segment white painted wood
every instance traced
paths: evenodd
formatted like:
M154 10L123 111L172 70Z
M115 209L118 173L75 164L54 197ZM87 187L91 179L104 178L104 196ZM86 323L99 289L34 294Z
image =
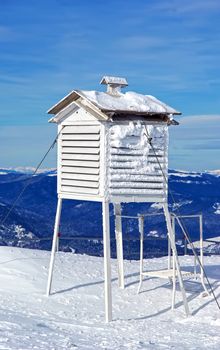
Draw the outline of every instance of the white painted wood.
M77 187L64 185L62 186L61 187L61 192L75 193L88 194L98 195L99 194L99 190L95 188L79 187Z
M99 119L104 121L108 119L108 117L105 113L101 112L101 110L93 104L84 96L76 101L75 100L75 104L87 111L93 115L99 120Z
M202 285L204 289L208 294L208 295L210 294L206 287L204 277L204 272L203 268L204 264L203 245L203 218L202 214L200 215L199 216L199 222L200 240L200 261L201 265L200 268L200 277Z
M112 319L112 301L111 280L111 269L110 248L110 233L109 212L109 203L105 201L103 201L102 205L103 225L103 229L104 261L104 272L105 280L104 284L105 290L105 319L107 323L111 321Z
M86 127L87 126L99 126L100 128L100 121L96 120L97 121L88 121L84 122L80 121L72 121L68 122L68 119L67 117L67 120L66 120L63 122L62 123L63 126L70 126L75 128L77 126L82 126Z
M130 175L128 174L135 175L145 175L150 178L152 177L155 178L163 175L162 171L158 168L154 168L159 170L153 172L149 174L146 174L146 171L144 170L130 169L132 168L127 169L121 168L123 169L117 168L110 168L109 171L112 174L117 174L122 175L120 174L126 175Z
M76 180L68 179L62 179L61 181L61 185L63 186L68 185L66 186L80 187L95 188L99 188L99 182L91 181Z
M124 163L120 164L120 162L114 162L114 165L113 163L111 164L110 171L117 169L117 171L121 169L121 172L129 174L132 172L135 172L135 169L134 169L132 164L129 162ZM155 173L161 174L161 168L164 171L167 167L167 163L161 164L161 167L155 163L153 163L149 162L149 166L150 164L154 165L154 173L157 172ZM136 172L138 171L137 169ZM145 173L146 175L146 170Z
M109 140L108 133L109 130L108 123L104 122L102 124L101 122L100 137L101 135L100 144L100 169L99 167L100 173L100 179L99 184L100 182L100 189L99 187L100 193L100 194L102 197L106 197L107 192L108 194L107 181L107 169L108 165L107 164L108 158L107 153L109 148L108 147L108 138Z
M143 278L143 251L144 245L143 247L144 241L144 217L142 216L140 216L138 220L139 227L140 241L140 279L137 293L139 294L142 286Z
M148 195L164 195L164 191L163 190L149 189L130 188L112 188L111 190L111 194L114 195L126 195L124 194L131 195L145 194Z
M79 110L79 107L75 105L75 103L73 102L68 105L68 106L64 108L52 118L51 117L50 122L62 123L62 121L64 121L66 119L70 120L72 113L73 115L76 110Z
M145 182L157 184L159 183L163 183L163 177L161 176L150 176L143 174L134 174L133 178L132 176L132 180L135 184L135 182ZM111 175L111 180L116 182L117 181L126 181L128 178L126 174L118 174L116 173Z
M111 155L110 159L112 163L117 162L133 162L137 161L143 157L143 153L142 155L124 155L120 154L118 155ZM164 158L165 157L160 156L156 157L152 155L148 155L148 159L149 159L148 163L153 163L157 162L157 157L159 160L161 164L162 162L162 164L166 162Z
M126 156L133 155L142 156L143 154L144 153L140 150L139 149L135 150L127 148L120 149L112 147L111 146L110 153L113 155L128 155ZM149 156L155 156L155 154L159 157L162 156L163 158L164 154L164 150L155 150L155 152L151 149L150 151L149 149Z
M53 274L54 264L56 249L57 245L57 241L59 229L60 220L62 205L62 199L60 198L58 198L57 210L56 214L53 239L51 254L49 269L48 279L47 286L46 295L49 296L51 291L51 287Z
M100 149L99 148L95 148L89 147L90 148L82 147L81 148L75 147L63 147L62 150L63 153L78 154L98 154L100 153Z
M63 153L62 151L62 159L65 160L84 160L99 161L99 155L89 154L77 154Z
M65 127L64 127L60 124L58 124L58 128L57 131L59 136L57 140L57 192L59 193L61 189L61 143L62 131L63 131Z
M96 121L97 123L97 118L84 108L79 107L74 101L75 109L71 111L67 114L66 113L66 118L68 121L69 122L81 122Z
M175 305L176 289L176 263L174 257L174 255L172 261L173 265L172 267L173 271L173 275L172 279L173 287L172 296L172 300L171 307L173 311L175 309ZM173 230L174 239L175 241L175 235Z
M171 241L170 243L169 234L168 237L168 269L171 269L171 259L172 261L171 252ZM171 216L171 221L174 237L175 235L175 217L173 216Z
M76 141L77 140L85 140L96 141L100 140L100 134L74 134L68 133L70 134L66 133L68 134L63 134L62 136L62 140Z
M161 203L165 203L166 201L165 197L164 199L164 194L162 195L155 195L157 196L150 194L137 194L139 195L131 194L123 194L123 196L121 195L114 195L110 194L109 197L109 201L112 203L120 203L123 199L123 203L127 203L132 202L136 203L140 202Z
M99 134L100 132L100 126L98 125L84 125L80 124L82 125L66 126L63 132L63 134Z
M71 173L66 173L62 172L62 176L61 174L62 179L66 179L79 180L87 180L94 181L98 182L99 180L99 175L87 174L83 174L75 173L77 174Z
M123 242L122 229L121 210L121 205L120 203L116 203L114 204L115 222L115 228L116 248L117 255L118 273L118 277L119 287L123 289L124 289L124 273L123 254Z
M87 194L83 193L82 194L78 193L64 192L60 193L58 195L59 198L71 200L79 200L88 201L101 202L103 201L103 197L100 196L100 194L95 195L91 194Z
M200 275L201 283L205 292L208 294L206 295L210 295L210 293L207 288L205 284L204 273L204 262L203 245L203 218L202 214L200 215L199 216L199 221L200 239L200 264L201 262L200 271Z
M89 161L85 161L69 160L62 160L61 165L64 166L80 167L93 168L99 168L99 162Z
M181 273L179 261L177 252L176 247L173 231L172 230L172 226L169 212L167 203L164 203L163 207L164 213L166 220L168 232L168 234L171 244L171 246L173 254L173 259L175 263L181 292L182 294L183 302L185 310L186 316L188 316L191 314L190 313L186 296L185 288L184 287L182 275Z
M83 140L81 141L76 140L74 141L64 140L66 141L62 141L62 146L65 147L65 146L68 147L86 147L86 148L90 147L97 148L95 147L99 148L100 144L100 142L98 141Z
M109 183L109 187L113 189L114 187L115 189L118 188L123 187L124 189L126 188L133 189L137 188L140 189L144 189L148 190L153 189L163 189L163 183L159 182L158 183L145 181L146 182L141 181L137 181L129 182L124 181L122 185L121 181L113 181Z
M82 167L66 166L62 166L61 171L63 172L61 173L83 174L99 174L100 171L99 168L90 168Z

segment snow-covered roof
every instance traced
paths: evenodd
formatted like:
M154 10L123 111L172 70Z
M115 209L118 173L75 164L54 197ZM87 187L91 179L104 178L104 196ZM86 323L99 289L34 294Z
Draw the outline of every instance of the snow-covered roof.
M104 92L92 91L80 91L88 100L94 104L100 109L105 112L105 111L110 112L133 113L159 114L181 114L177 111L176 110L157 99L153 96L149 95L145 95L130 91L131 92L121 93L115 96Z
M172 114L177 115L182 113L169 106L151 95L145 95L130 91L125 93L120 93L117 95L112 95L106 92L94 91L79 90L75 90L66 96L55 105L47 112L50 114L56 114L73 102L80 98L84 99L88 101L103 112L108 112L134 114L144 114L148 115L163 114Z

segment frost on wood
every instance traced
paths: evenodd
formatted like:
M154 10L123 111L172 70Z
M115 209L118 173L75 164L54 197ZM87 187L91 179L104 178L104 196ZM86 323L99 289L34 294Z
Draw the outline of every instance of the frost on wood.
M110 195L119 195L123 194L128 195L139 194L158 195L165 195L166 187L161 169L166 173L167 165L167 126L161 125L145 125L140 122L131 122L126 125L114 125L110 128L109 137L109 169L108 186ZM152 142L153 149L149 141L149 140Z

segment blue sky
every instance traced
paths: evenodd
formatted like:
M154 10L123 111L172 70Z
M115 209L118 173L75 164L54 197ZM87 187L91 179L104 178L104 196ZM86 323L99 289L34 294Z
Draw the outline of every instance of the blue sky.
M184 115L180 118L181 126L170 129L170 168L195 170L214 169L220 168L220 63L220 2L216 0L171 1L161 0L116 0L107 1L95 0L43 0L0 0L0 146L1 152L0 167L36 165L55 135L55 125L48 125L46 112L48 108L73 89L102 89L98 84L103 74L126 76L131 90L153 95L182 111ZM46 161L45 166L55 166L55 151Z

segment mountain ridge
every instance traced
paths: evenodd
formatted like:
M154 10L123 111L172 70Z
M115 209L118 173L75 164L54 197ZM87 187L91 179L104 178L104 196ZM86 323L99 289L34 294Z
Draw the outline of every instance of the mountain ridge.
M0 168L0 220L4 218L11 205L24 186L30 181L29 185L9 217L5 223L4 227L0 227L0 244L7 245L23 246L33 248L50 249L57 201L56 186L56 169L42 169L39 174L32 176L30 172L20 168L13 169ZM219 227L220 215L220 175L217 171L196 172L180 170L169 170L169 188L172 192L177 204L173 204L169 197L169 210L177 213L179 209L183 215L203 213L204 221L204 238L220 236ZM61 241L60 249L69 251L73 249L79 252L98 255L102 255L102 227L101 204L96 202L70 201L64 200L60 229L62 237L75 237L71 239ZM157 244L155 255L165 251L165 242L155 243L156 238L163 237L166 233L165 222L162 215L145 221L146 237L152 237L152 242L148 242L148 254ZM138 254L138 230L136 219L123 222L126 257ZM123 204L123 215L134 215L148 211L160 213L162 209L156 204L134 203ZM193 240L198 240L198 222L192 220L187 222L188 229ZM114 227L113 208L111 204L110 208L111 222L111 237L114 238ZM99 241L94 243L86 241L86 237ZM181 233L177 229L177 239L182 239ZM113 256L115 256L115 242L112 243ZM23 242L21 238L23 233Z

